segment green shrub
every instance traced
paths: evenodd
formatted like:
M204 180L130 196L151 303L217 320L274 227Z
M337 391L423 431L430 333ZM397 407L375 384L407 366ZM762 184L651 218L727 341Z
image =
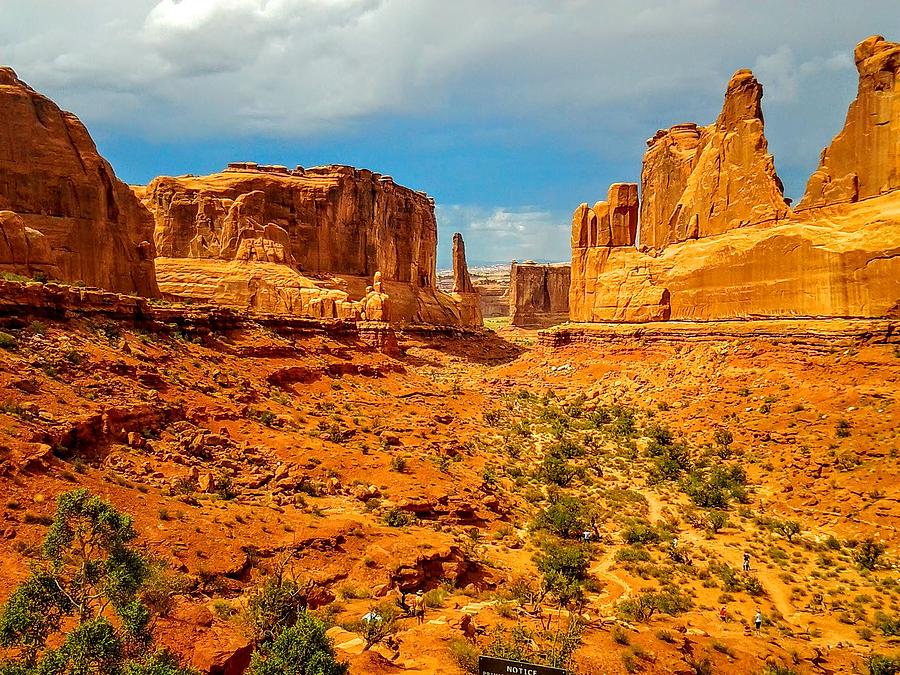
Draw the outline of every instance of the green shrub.
M8 333L4 332L0 332L0 349L4 349L8 351L16 351L18 348L18 342L16 338L12 335Z
M857 544L854 554L854 559L861 568L868 570L874 570L880 565L884 554L887 550L887 546L882 542L876 541L870 537Z
M349 665L337 661L332 643L325 633L325 626L321 621L304 611L298 617L296 623L284 629L270 642L263 643L253 655L247 675L346 675L349 671Z
M151 565L131 543L137 537L131 518L83 488L59 495L55 516L43 542L39 560L33 564L29 577L16 588L0 610L0 647L16 650L15 661L0 662L0 673L95 673L99 675L117 675L123 671L134 673L185 673L169 655L160 652L150 657L152 642L150 631L152 612L142 600L142 591L151 575Z
M892 657L878 654L873 654L866 659L866 664L869 675L896 675L900 674L900 656L896 656Z
M573 497L561 497L553 502L545 509L539 512L534 522L534 528L546 530L565 538L579 537L587 525L584 518L585 504L580 500Z
M397 507L392 507L385 513L384 518L385 524L391 527L401 527L409 525L413 523L415 519L415 514Z
M893 637L900 636L900 617L896 616L892 617L882 612L878 612L875 616L874 625L878 629L886 636Z

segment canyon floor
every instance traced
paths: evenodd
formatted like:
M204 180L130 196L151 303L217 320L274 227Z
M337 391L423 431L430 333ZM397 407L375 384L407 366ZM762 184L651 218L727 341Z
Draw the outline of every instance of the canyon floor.
M250 649L244 610L247 599L266 576L281 571L305 587L309 606L328 624L339 655L355 673L463 673L479 650L547 656L572 649L578 673L863 672L868 655L895 653L900 609L897 455L900 450L900 342L890 321L798 321L565 328L547 333L514 329L495 319L485 332L400 331L397 350L381 351L355 338L315 327L287 332L261 325L199 332L174 324L161 331L110 319L8 320L0 337L0 601L26 576L61 492L84 486L134 517L141 547L159 561L157 638L206 672L238 672ZM429 606L423 623L395 612L396 589L425 591ZM550 567L570 554L581 569L575 584L544 593ZM384 616L382 635L360 620L372 610ZM752 625L757 608L764 619L759 633ZM750 554L750 572L741 571L744 552Z

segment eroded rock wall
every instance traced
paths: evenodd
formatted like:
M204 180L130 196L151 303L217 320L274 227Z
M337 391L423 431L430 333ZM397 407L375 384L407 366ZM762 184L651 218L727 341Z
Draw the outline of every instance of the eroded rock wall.
M570 313L572 322L642 322L668 320L710 320L770 317L880 317L900 314L900 182L896 181L900 142L900 127L897 123L897 80L898 46L875 36L860 43L855 52L860 75L860 94L848 113L848 125L824 154L820 168L812 178L802 208L790 213L763 134L762 88L749 71L738 71L728 84L723 109L715 124L703 128L682 124L656 134L644 158L638 246L616 245L603 226L604 207L579 206L573 218Z
M36 254L45 259L25 262L25 268L36 267L65 281L78 282L118 292L158 296L154 269L153 218L124 183L117 179L109 163L100 156L86 128L73 114L61 110L57 105L22 82L10 68L0 68L0 210L14 212L21 219ZM44 243L51 253L52 261L45 258ZM34 233L44 235L42 244Z
M809 180L805 194L797 208L802 209L843 202L853 202L885 193L900 188L900 44L886 41L882 36L871 36L857 45L854 56L859 76L858 92L855 100L850 104L843 129L822 153L819 166Z
M512 324L521 327L546 327L567 321L569 316L569 289L571 278L571 265L556 265L512 262L510 276L509 309Z
M740 70L729 80L721 113L714 124L701 128L693 124L680 124L659 132L649 140L642 167L640 245L644 251L657 252L669 244L719 234L738 227L785 218L789 209L783 197L783 186L775 171L773 156L768 153L761 107L762 87L749 70Z
M213 258L234 260L244 239L266 239L284 247L284 261L305 274L341 274L368 277L381 270L384 280L406 282L422 288L434 288L437 232L433 201L427 196L396 184L390 177L347 166L330 166L290 170L283 167L261 167L247 163L231 165L227 171L203 177L159 177L143 189L143 200L156 219L156 243L160 256L172 258Z

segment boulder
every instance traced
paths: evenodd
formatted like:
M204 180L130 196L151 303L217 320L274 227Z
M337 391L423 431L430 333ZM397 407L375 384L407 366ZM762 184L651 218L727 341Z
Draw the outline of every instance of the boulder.
M819 166L810 178L804 195L797 207L802 209L869 198L900 188L900 44L886 41L883 37L875 35L857 44L854 55L859 77L857 97L849 106L844 126L829 146L822 151Z
M59 278L61 274L58 268L46 237L40 232L26 226L22 217L11 211L0 211L0 269L30 277L39 272L53 278Z
M0 68L0 211L13 211L22 219L28 251L35 259L32 268L71 282L77 281L116 292L155 296L159 295L154 273L153 218L128 187L116 177L109 163L100 156L87 130L78 119L29 87L10 68ZM19 228L6 216L4 226ZM48 248L53 260L47 259Z

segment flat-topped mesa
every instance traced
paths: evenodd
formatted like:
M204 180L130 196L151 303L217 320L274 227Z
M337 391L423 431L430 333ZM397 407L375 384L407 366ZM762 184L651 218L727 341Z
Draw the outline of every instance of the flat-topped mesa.
M569 317L569 292L571 280L571 266L564 264L539 264L529 261L522 263L513 261L511 265L509 296L509 312L512 324L521 327L546 327L566 322Z
M634 246L638 222L638 185L631 183L613 183L608 190L607 201L600 201L590 208L586 202L582 204L574 211L572 229L572 247L577 248Z
M292 170L249 162L231 163L225 171L208 176L158 177L143 190L143 200L156 219L155 241L160 255L169 258L206 258L234 260L244 239L267 240L279 245L255 244L249 248L271 250L280 259L279 246L283 248L283 261L306 274L347 274L366 278L381 270L386 281L406 282L420 288L435 288L437 230L433 198L396 184L391 178L363 169L336 165Z
M855 49L855 61L859 76L857 97L849 106L844 126L829 146L822 151L819 166L809 179L806 192L796 208L801 209L839 203L853 202L900 189L900 43L889 42L877 34L860 42Z
M668 244L715 235L743 226L786 218L790 210L783 196L783 186L775 171L773 156L768 153L761 107L762 87L749 70L738 70L727 86L722 110L715 123L699 129L695 124L680 124L658 132L649 142L642 166L640 244L643 251L660 251Z
M159 296L154 269L153 219L128 187L116 177L110 165L99 154L86 128L73 114L64 111L20 80L12 69L0 67L0 210L16 213L22 222L7 218L4 231L9 227L20 241L23 236L28 241L32 256L26 265L65 281L79 282L117 292ZM14 249L21 251L21 246L12 243Z

